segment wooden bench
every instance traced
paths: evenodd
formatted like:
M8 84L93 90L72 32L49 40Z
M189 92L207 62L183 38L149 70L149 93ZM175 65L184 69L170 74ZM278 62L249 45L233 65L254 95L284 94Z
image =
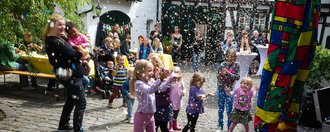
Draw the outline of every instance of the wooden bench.
M3 74L4 76L4 84L6 87L6 79L5 75L8 74L14 74L21 75L32 76L38 78L43 78L56 79L55 75L54 74L38 73L34 73L26 71L10 70L6 71L0 71L0 75ZM57 80L55 85L57 90L57 94L53 95L57 98L57 101L59 101L59 88ZM47 90L45 90L45 94L47 94Z
M54 79L56 78L55 75L51 74L41 73L35 73L24 71L10 70L12 71L1 71L2 73L7 74L15 74L22 75L31 76L39 78L47 78Z

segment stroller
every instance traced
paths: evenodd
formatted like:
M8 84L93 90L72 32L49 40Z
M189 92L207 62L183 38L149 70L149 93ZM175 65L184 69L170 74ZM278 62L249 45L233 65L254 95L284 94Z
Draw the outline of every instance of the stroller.
M111 90L113 87L113 80L112 73L113 69L111 69L107 68L107 62L110 61L114 62L113 50L103 49L94 49L94 54L93 59L94 61L96 74L95 75L95 82L94 89L101 94L101 95L103 99L107 99L112 95Z

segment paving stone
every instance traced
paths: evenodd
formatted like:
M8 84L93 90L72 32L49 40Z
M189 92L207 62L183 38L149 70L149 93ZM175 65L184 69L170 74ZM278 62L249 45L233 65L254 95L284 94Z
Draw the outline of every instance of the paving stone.
M56 131L64 103L63 97L58 103L52 95L57 92L52 91L45 95L38 89L34 91L23 91L17 87L18 80L18 76L12 75L6 75L7 81L13 84L10 89L3 87L0 82L0 106L6 106L5 112L16 113L13 118L0 122L0 131L4 130L7 131ZM115 99L114 103L115 109L110 109L107 107L108 101L104 99L100 99L100 95L95 95L87 98L87 106L83 122L84 129L87 131L110 132L129 132L133 131L133 124L129 124L123 121L125 119L127 112L126 113L127 108L121 107L122 103L122 99ZM196 132L208 132L215 131L217 127L218 114L216 96L205 100L205 113L200 115L197 123ZM204 88L206 92L216 92L216 76L214 71L210 70L209 71L207 66L202 72L206 78L206 82ZM185 110L188 99L188 94L183 97L183 105L180 111L178 120L182 128L187 122ZM188 93L189 88L188 88L190 80L193 74L191 71L191 66L187 65L180 66L184 73L183 79ZM234 131L244 131L244 127L238 124ZM47 81L40 81L42 86L47 86ZM253 125L250 121L250 131L253 131ZM135 111L137 106L137 102L136 100L133 109ZM260 79L253 79L258 83ZM254 115L254 106L251 112ZM0 76L0 80L2 80L4 76ZM73 111L71 117L71 125L72 121ZM225 123L227 117L225 114ZM256 98L252 101L256 102Z

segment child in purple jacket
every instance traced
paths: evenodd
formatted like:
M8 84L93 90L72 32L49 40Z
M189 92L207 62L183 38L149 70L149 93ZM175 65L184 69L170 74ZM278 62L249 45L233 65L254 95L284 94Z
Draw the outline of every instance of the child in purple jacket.
M182 132L186 132L190 129L191 132L195 132L195 129L198 118L200 113L204 113L204 106L203 101L209 96L214 96L214 94L210 93L206 94L202 88L203 84L204 84L205 80L204 76L200 73L194 73L194 74L190 82L190 87L188 104L186 110L188 122L186 126L183 128Z

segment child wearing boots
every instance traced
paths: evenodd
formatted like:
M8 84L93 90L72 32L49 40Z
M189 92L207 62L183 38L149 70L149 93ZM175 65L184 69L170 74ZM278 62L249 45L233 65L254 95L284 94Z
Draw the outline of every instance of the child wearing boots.
M174 78L174 80L172 84L171 83L172 88L170 98L172 100L173 116L173 120L169 122L169 131L177 130L181 130L181 128L178 123L177 120L178 115L181 108L181 102L182 98L185 94L185 90L183 85L182 76L182 72L180 68L181 67L174 67L173 73L178 75Z

